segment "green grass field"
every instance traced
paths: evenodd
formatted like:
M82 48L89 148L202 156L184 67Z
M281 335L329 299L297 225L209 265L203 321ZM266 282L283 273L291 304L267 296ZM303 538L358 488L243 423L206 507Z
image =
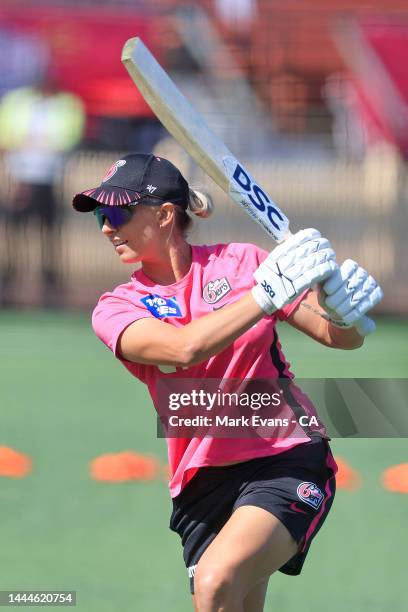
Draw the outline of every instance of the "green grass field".
M75 589L80 612L157 612L186 612L192 609L178 537L168 530L170 500L164 479L147 483L103 484L92 481L88 473L88 462L97 455L129 449L158 456L164 464L166 459L165 441L156 439L156 422L151 403L142 385L134 380L92 333L88 316L70 314L28 313L0 313L0 368L1 386L0 445L10 446L30 455L35 465L31 476L20 480L0 478L0 590ZM384 467L408 461L407 439L382 440L333 440L334 453L343 457L362 475L363 487L355 492L339 491L331 515L313 545L302 575L296 579L278 574L271 579L266 609L278 611L349 612L402 612L407 609L406 566L408 496L385 492L379 480ZM383 319L376 333L360 351L346 352L325 349L282 324L279 335L297 377L408 377L408 336L406 323Z

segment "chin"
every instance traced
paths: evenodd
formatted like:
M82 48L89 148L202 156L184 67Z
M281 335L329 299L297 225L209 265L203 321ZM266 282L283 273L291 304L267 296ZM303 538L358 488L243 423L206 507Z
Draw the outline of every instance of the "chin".
M140 258L135 254L127 254L123 253L125 254L120 255L120 259L122 263L127 264L134 264L140 262Z

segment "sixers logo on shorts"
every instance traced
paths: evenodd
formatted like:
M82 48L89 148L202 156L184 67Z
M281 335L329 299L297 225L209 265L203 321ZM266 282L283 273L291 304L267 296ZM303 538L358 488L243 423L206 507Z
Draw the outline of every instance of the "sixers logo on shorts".
M297 488L297 494L300 500L314 508L315 510L319 509L324 499L325 495L317 485L311 482L302 482Z
M106 174L102 180L102 182L106 182L107 181L115 175L118 169L119 168L126 164L126 160L121 159L116 162L111 166Z
M224 277L210 282L204 287L203 292L203 298L206 303L211 304L215 304L231 291L231 287L226 277Z

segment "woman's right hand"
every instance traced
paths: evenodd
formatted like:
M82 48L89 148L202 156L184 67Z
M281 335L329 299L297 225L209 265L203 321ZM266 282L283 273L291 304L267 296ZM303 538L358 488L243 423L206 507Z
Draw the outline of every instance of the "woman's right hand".
M254 277L257 283L252 290L252 296L266 314L271 314L291 302L305 290L327 279L338 267L335 258L335 253L329 241L325 238L315 229L304 229L293 235L287 240L275 248L261 264L255 272Z

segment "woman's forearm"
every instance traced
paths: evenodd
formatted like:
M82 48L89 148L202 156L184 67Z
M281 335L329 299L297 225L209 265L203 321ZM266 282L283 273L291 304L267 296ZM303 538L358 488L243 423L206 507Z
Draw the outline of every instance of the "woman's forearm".
M172 365L186 367L199 363L220 352L232 344L232 342L260 320L265 314L255 301L250 292L234 303L203 316L181 327L175 327L159 320L147 318L141 319L130 325L125 329L118 341L117 353L127 360L139 363L151 364Z
M354 327L348 328L340 328L328 323L327 326L327 330L331 340L331 346L334 348L339 348L347 350L350 350L358 348L362 346L364 342L364 337L360 336L356 329Z
M257 304L250 292L236 302L193 321L178 331L184 336L189 349L188 351L191 356L191 365L201 362L225 349L236 339L266 315Z

